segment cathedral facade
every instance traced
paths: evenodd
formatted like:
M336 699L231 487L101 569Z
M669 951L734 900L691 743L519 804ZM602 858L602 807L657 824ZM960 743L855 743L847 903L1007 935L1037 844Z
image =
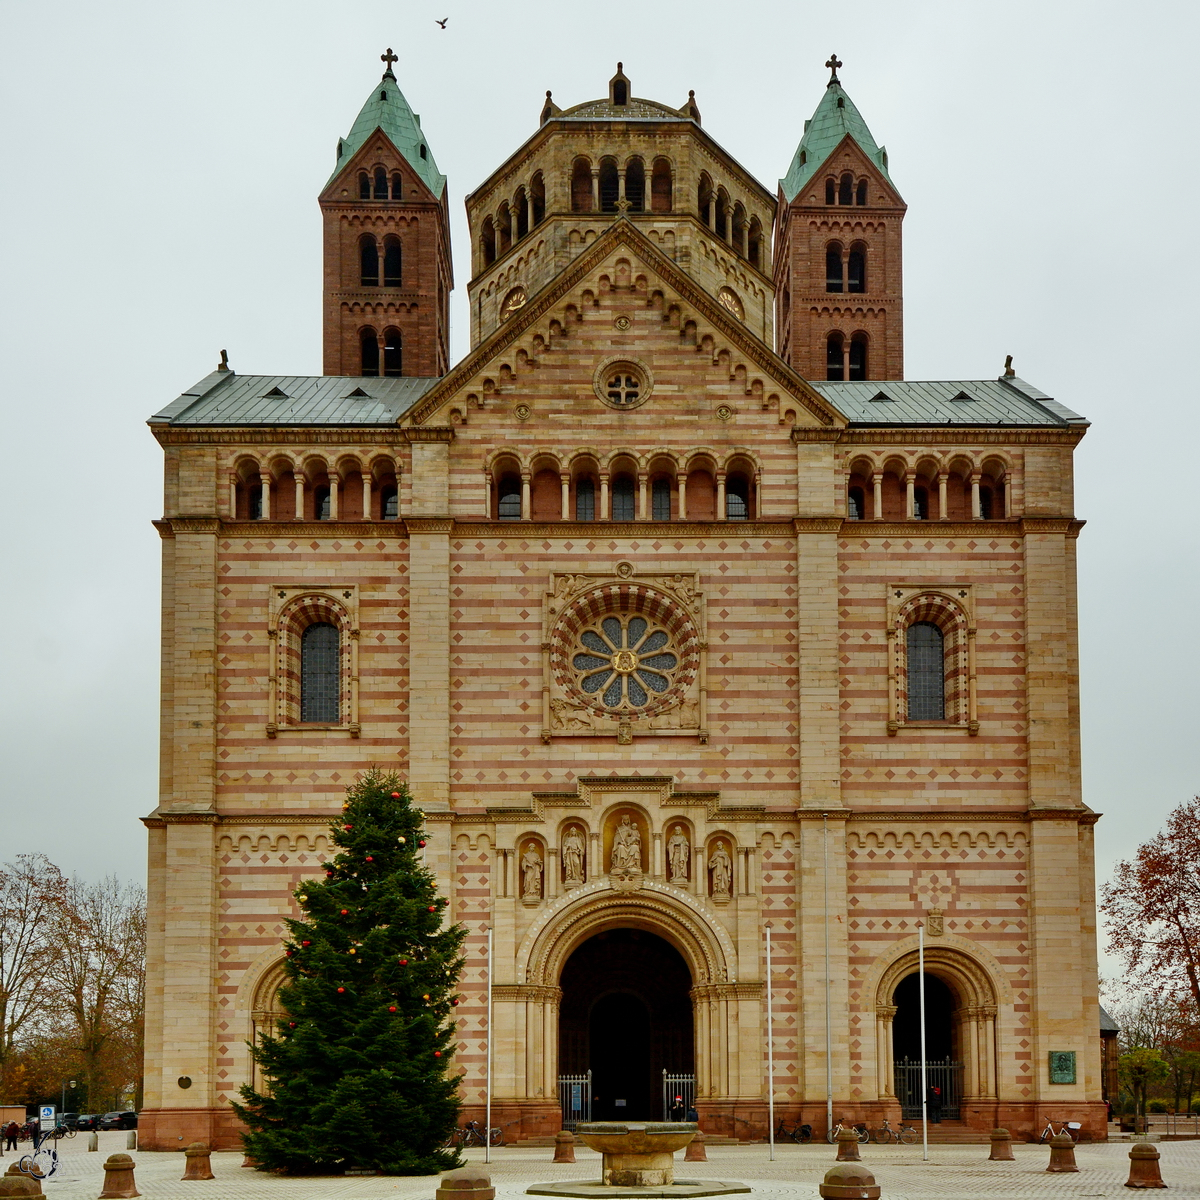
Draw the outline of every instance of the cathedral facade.
M277 1018L282 928L297 886L320 871L346 784L371 765L403 772L428 821L427 860L468 936L456 1059L467 1116L482 1118L491 1038L493 1118L509 1142L550 1134L582 1117L659 1119L693 1102L707 1133L763 1138L771 1093L779 1115L825 1128L826 1113L871 1122L919 1115L918 939L925 941L928 1069L948 1123L1031 1132L1065 1113L1102 1132L1091 826L1080 788L1072 455L1087 422L1019 377L913 383L904 379L901 254L904 206L887 161L835 70L776 190L766 189L705 132L694 93L680 107L636 97L620 65L603 98L560 109L548 92L533 134L470 194L470 353L449 362L451 266L447 183L393 73L391 53L318 198L324 221L323 376L241 376L224 364L150 420L165 455L161 797L149 826L150 929L143 1148L239 1144L230 1102L255 1071L246 1046Z

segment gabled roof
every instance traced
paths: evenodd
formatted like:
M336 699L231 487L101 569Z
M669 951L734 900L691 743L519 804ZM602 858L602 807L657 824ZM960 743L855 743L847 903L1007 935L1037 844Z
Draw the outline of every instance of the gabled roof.
M336 177L357 151L377 130L381 130L435 196L440 199L445 191L446 177L439 173L430 148L421 129L419 116L414 114L398 85L395 76L389 68L364 104L349 133L338 142L337 165L326 186Z
M228 370L213 372L149 419L150 425L191 426L272 426L367 425L392 426L436 382L436 378L411 377L274 376L240 375Z
M1018 426L1087 426L1089 422L1017 376L1004 376L994 380L970 381L909 381L815 382L811 385L855 427L872 426Z
M888 173L886 149L878 146L861 115L835 77L830 82L811 119L805 122L804 133L786 176L779 182L786 201L790 203L847 136L851 137L875 165L890 185L895 188Z

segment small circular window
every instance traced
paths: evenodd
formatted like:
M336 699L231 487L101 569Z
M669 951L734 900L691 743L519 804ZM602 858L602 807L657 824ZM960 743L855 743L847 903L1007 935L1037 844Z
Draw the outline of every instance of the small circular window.
M599 365L594 376L594 388L599 399L610 407L620 410L634 409L646 401L651 389L651 382L648 370L642 363L624 359L610 359Z

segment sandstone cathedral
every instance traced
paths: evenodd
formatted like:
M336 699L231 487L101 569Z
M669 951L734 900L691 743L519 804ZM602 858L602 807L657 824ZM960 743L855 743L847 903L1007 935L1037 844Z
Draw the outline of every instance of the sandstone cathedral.
M905 206L887 158L828 62L832 74L776 189L768 190L706 133L694 92L680 106L638 97L620 65L602 98L561 108L548 92L529 138L468 196L470 352L452 364L448 336L452 270L448 184L394 74L391 51L323 186L323 375L242 376L223 363L149 421L164 454L161 794L148 825L150 912L143 1148L239 1144L230 1102L255 1071L247 1046L278 1014L282 925L298 884L320 872L346 785L372 764L402 772L427 817L428 862L468 936L456 1060L467 1117L482 1117L487 1036L493 1048L493 1120L511 1144L586 1119L660 1119L693 1102L709 1135L763 1138L771 1090L778 1114L824 1128L826 1112L872 1122L920 1115L917 929L926 937L927 1058L948 1126L1027 1132L1067 1113L1102 1131L1091 811L1081 802L1072 454L1088 423L1020 377L924 382L904 380L901 250ZM492 1028L487 1029L485 944L494 936Z

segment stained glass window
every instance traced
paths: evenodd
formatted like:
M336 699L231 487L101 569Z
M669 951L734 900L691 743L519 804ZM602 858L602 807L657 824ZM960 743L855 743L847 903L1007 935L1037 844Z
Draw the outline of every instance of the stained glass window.
M340 719L339 658L340 639L338 630L333 624L319 623L307 626L301 637L301 722L337 723Z
M908 697L908 720L945 720L945 706L944 636L937 626L929 622L918 622L909 626L906 636Z
M596 698L607 708L637 708L647 705L654 695L667 692L680 662L669 632L642 615L622 615L612 614L579 633L571 662L576 674L577 684L585 696Z

